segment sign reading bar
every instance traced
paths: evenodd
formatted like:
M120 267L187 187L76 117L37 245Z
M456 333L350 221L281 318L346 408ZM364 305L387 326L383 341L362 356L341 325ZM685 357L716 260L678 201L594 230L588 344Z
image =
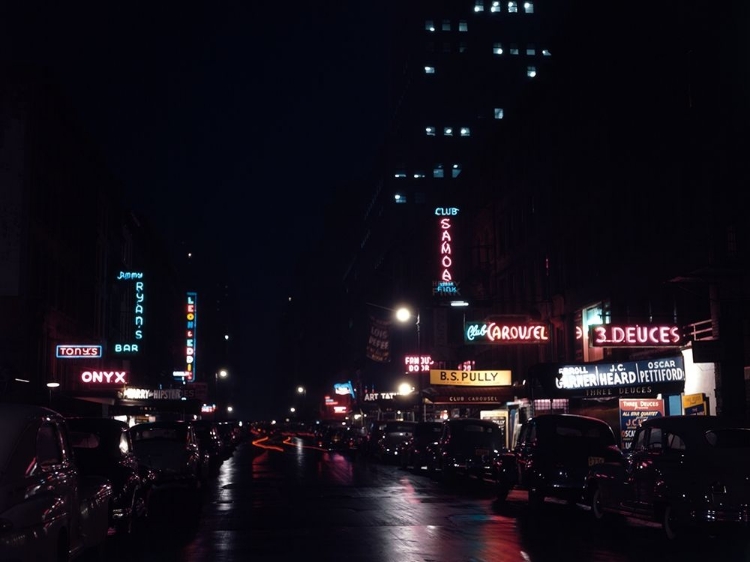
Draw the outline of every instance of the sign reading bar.
M102 345L56 345L56 358L102 358Z
M506 386L511 385L511 370L485 371L478 370L469 371L430 370L430 384L435 385L477 386Z
M589 347L678 347L682 344L679 326L673 325L620 325L605 324L590 326Z
M549 329L546 324L536 323L512 323L496 322L468 322L464 324L464 341L468 344L541 344L549 342Z

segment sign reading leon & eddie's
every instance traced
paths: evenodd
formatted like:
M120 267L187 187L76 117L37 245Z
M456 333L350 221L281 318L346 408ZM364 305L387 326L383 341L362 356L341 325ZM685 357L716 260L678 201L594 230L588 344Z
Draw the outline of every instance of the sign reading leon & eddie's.
M468 344L543 344L549 342L549 329L546 324L527 322L496 322L469 322L464 324L464 341Z
M682 339L679 327L674 325L620 325L605 324L590 326L589 347L678 347L682 345Z

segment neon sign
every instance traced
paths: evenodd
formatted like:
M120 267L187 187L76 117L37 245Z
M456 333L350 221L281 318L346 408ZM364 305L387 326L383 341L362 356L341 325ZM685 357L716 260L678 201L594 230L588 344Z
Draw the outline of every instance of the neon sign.
M536 323L511 323L489 322L473 322L464 324L464 342L470 344L488 343L501 344L536 344L549 343L549 329L546 324Z
M460 209L453 207L439 207L434 210L434 215L439 217L439 280L433 283L433 294L453 296L460 295L457 284L454 282L453 259L452 249L453 243L452 218L458 215Z
M56 345L56 358L102 358L102 345Z
M186 365L185 372L188 376L181 377L187 382L192 382L195 378L195 364L196 342L197 312L197 293L193 292L187 292L186 313L185 319L186 323L185 357Z
M674 325L618 325L604 324L590 326L589 346L594 347L677 347L681 345L681 337L679 327Z
M427 355L420 356L405 356L405 364L407 372L428 372L433 362L431 356Z
M123 384L127 384L126 378L127 372L123 371L83 371L80 377L82 382L87 383Z
M145 286L142 280L144 277L144 272L130 272L120 271L115 280L126 282L133 281L134 289L135 293L134 298L135 301L133 309L133 329L132 336L134 340L140 341L144 339L144 316ZM117 354L126 353L136 353L140 351L138 343L129 342L131 343L117 343L112 346L112 351Z

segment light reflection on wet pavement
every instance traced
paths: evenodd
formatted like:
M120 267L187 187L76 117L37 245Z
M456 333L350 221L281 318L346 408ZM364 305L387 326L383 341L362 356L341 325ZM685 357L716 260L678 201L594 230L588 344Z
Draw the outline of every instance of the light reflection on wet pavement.
M200 517L193 525L177 504L164 520L154 521L128 545L111 548L112 559L133 562L217 562L306 560L360 562L516 562L576 561L581 562L634 562L693 561L750 562L747 543L699 539L680 545L665 544L656 527L623 520L611 525L597 526L582 508L548 501L539 515L529 512L522 492L514 491L504 505L496 505L491 489L474 481L452 489L424 475L302 446L302 441L294 439L261 451L245 442L221 468L220 474L204 490L205 500Z

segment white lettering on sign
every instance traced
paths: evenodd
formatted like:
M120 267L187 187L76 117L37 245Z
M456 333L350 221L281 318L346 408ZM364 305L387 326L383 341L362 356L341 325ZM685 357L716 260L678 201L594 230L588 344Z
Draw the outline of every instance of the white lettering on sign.
M639 389L647 387L636 386L657 383L685 382L685 374L681 358L679 359L667 359L622 363L600 363L585 365L564 366L559 368L556 380L556 386L560 389L581 389L623 387L630 386L633 390L629 393L644 393Z
M102 347L99 345L58 345L56 348L56 358L102 358Z
M132 388L126 388L123 392L123 398L127 399L138 400L142 400L149 399L152 395L150 389Z
M602 347L643 347L680 346L681 339L679 327L672 325L650 325L646 326L634 325L623 326L606 324L591 327L590 345Z
M83 371L81 374L81 381L85 383L126 384L127 384L126 377L127 372L123 371Z

